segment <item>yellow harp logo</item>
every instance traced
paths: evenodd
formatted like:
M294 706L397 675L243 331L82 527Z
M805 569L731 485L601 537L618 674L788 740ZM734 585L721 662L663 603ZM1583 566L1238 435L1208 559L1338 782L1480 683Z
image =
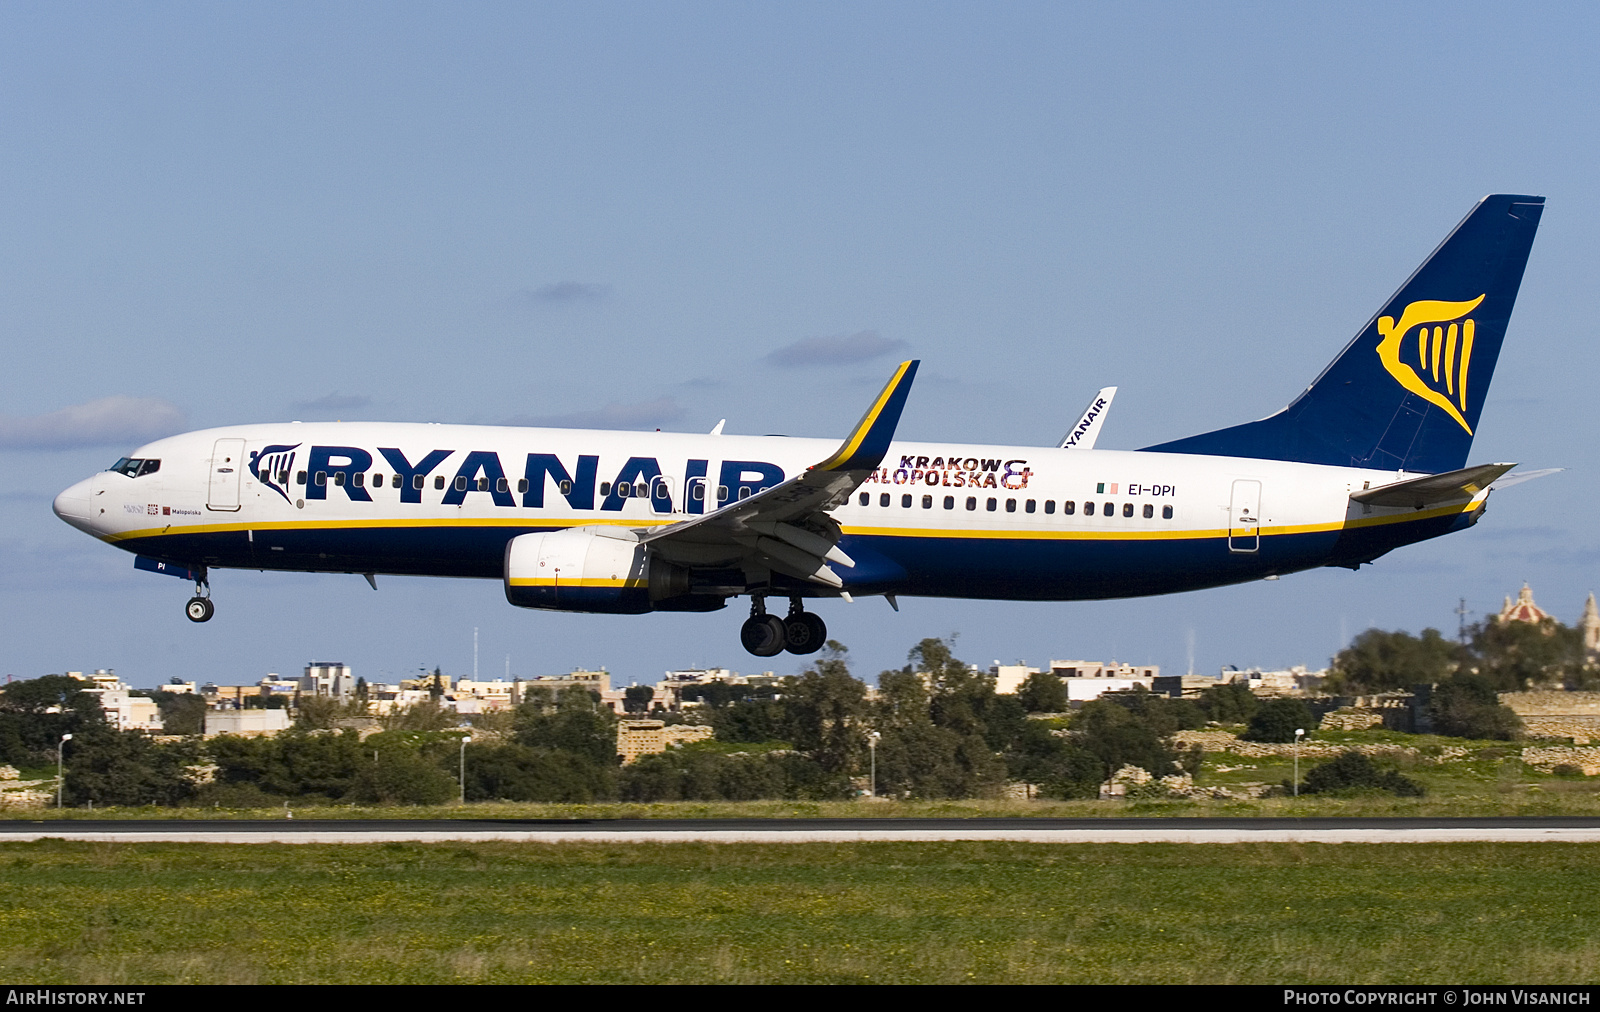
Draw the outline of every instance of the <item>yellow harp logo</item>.
M1417 301L1406 306L1398 323L1391 317L1383 316L1377 321L1381 339L1377 352L1386 370L1407 390L1443 409L1471 436L1472 430L1461 413L1466 410L1468 374L1475 334L1475 322L1470 318L1463 319L1481 303L1485 296L1465 302ZM1414 348L1416 367L1411 366L1407 348ZM1405 338L1415 333L1415 341L1408 346Z

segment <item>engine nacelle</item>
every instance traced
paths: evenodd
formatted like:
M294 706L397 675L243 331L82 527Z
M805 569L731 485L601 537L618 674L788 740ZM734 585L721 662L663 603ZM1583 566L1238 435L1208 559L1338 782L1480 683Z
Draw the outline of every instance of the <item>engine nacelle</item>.
M638 614L653 610L654 602L689 594L688 571L656 557L629 532L605 527L583 527L517 536L507 544L504 574L506 598L515 606L581 612Z

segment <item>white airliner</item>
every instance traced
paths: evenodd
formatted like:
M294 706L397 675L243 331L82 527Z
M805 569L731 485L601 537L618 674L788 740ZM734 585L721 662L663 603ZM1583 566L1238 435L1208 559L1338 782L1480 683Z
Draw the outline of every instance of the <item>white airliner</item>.
M195 581L187 616L200 623L213 616L208 573L219 568L356 573L468 577L500 579L513 606L579 612L711 611L742 595L753 603L741 640L754 655L814 652L827 638L823 620L804 606L811 599L912 595L1021 600L1076 600L1159 594L1261 579L1322 566L1358 567L1399 546L1464 529L1479 520L1492 484L1513 464L1465 464L1543 206L1543 197L1493 195L1480 202L1310 387L1287 408L1265 419L1134 451L1092 449L1112 391L1103 391L1059 447L904 442L892 438L918 364L902 363L843 444L813 438L663 433L384 423L283 423L231 426L157 440L56 497L54 511L71 525L136 555L135 566ZM788 598L786 617L766 612L769 597Z

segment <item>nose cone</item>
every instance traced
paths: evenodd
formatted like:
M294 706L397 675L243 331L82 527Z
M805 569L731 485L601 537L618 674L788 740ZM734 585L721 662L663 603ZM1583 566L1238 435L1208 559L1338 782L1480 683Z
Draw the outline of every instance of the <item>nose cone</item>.
M86 479L61 492L54 500L53 509L56 515L69 524L87 533L94 534L95 530L92 522L95 518L95 510L93 506L92 479Z

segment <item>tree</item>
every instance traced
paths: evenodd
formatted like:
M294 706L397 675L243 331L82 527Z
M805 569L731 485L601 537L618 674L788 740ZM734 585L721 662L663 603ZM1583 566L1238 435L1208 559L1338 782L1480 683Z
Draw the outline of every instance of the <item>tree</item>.
M783 701L789 740L827 773L849 775L866 755L865 703L866 685L849 674L846 648L836 641L829 640L819 660L799 676L785 679Z
M187 692L181 693L164 690L158 690L152 693L132 693L136 695L145 695L156 701L162 722L164 733L174 735L199 735L204 733L204 722L207 706L203 696Z
M1169 748L1144 714L1109 697L1116 694L1108 694L1086 704L1073 720L1072 727L1080 746L1099 761L1099 780L1103 780L1125 765L1137 766L1158 777L1178 773L1178 756Z
M66 804L79 805L91 802L97 805L174 805L192 797L195 791L195 769L200 763L199 749L192 743L157 744L141 732L116 730L100 724L80 734L76 734L66 749L67 767L62 799Z
M1237 724L1248 723L1259 707L1260 701L1244 683L1235 681L1207 688L1202 694L1198 704L1209 720L1224 724Z
M1302 793L1326 793L1382 790L1401 796L1421 797L1425 792L1419 784L1392 770L1381 770L1365 754L1350 750L1330 761L1310 768L1300 789Z
M1473 630L1472 647L1477 672L1497 691L1515 691L1538 685L1559 686L1583 682L1585 654L1580 629L1570 628L1551 618L1539 623L1490 621L1476 625Z
M1441 735L1479 739L1512 740L1520 737L1523 727L1521 720L1509 707L1502 705L1489 678L1481 675L1459 675L1434 687L1429 704L1434 730Z
M1327 687L1336 694L1358 695L1404 689L1412 685L1438 682L1458 668L1461 658L1460 647L1442 637L1437 629L1425 629L1419 638L1402 631L1388 632L1374 628L1362 633L1334 658Z
M514 725L517 742L525 746L571 752L599 766L615 766L617 759L616 719L610 710L598 706L589 691L578 685L562 690L553 709L536 700L523 703L517 710Z
M514 743L498 744L473 743L466 747L466 795L469 800L501 799L514 801L583 803L614 798L616 789L614 769L610 766L602 766L569 752L536 748Z
M1314 719L1308 706L1303 700L1292 698L1272 698L1262 702L1241 738L1248 741L1286 743L1296 740L1295 729L1302 729L1309 734L1315 727Z
M642 713L647 712L655 691L653 687L648 685L634 685L628 687L624 693L624 707L627 713Z
M1064 713L1068 708L1068 696L1066 688L1059 677L1050 672L1034 672L1027 677L1020 686L1016 695L1028 713Z
M83 733L104 726L104 716L97 697L85 691L86 683L65 675L47 675L12 683L0 691L0 761L10 764L28 766L54 765L58 745L63 734L74 734L74 740Z

